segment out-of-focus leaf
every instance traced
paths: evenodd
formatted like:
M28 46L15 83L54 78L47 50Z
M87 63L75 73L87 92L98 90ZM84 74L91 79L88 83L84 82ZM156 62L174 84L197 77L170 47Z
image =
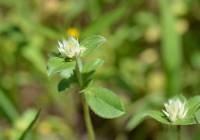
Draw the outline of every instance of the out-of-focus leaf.
M92 61L91 61L87 63L83 66L83 70L81 71L84 73L88 73L92 71L94 71L104 63L105 62L101 59L97 59Z
M85 1L81 0L73 1L74 0L70 1L72 0L68 1L63 1L63 3L60 8L59 10L60 10L65 13L65 17L68 19L72 19L80 14L81 14L81 11L82 13L84 9L86 4ZM72 20L67 21L69 22Z
M194 52L191 57L191 62L194 67L198 69L200 69L200 52L198 51L196 52Z
M5 0L0 0L0 4L8 6L7 5L9 6L13 4L13 0L9 0L3 1Z
M20 137L19 140L24 140L26 136L31 130L33 126L38 118L40 114L41 110L36 111L38 112L34 111L30 111L26 112L26 113L23 117L22 121L26 121L27 124L26 127L23 128L25 128L23 132L22 132Z
M159 0L160 4L161 21L162 27L161 26L162 40L162 54L164 65L164 69L165 67L167 81L166 83L166 87L168 95L167 94L168 97L173 96L174 96L182 91L180 91L181 87L181 77L180 73L181 69L182 54L181 43L181 38L176 29L176 18L172 11L173 11L172 8L170 1L160 0ZM174 57L169 57L172 56Z
M46 66L45 62L44 55L43 57L42 51L40 47L42 43L43 42L41 38L37 37L34 36L29 45L25 46L22 51L23 56L30 62L32 63L34 67L44 74L45 72L45 64Z
M87 6L88 4L88 8L87 8L89 12L91 18L94 19L95 19L99 16L100 12L100 7L101 9L100 4L98 0L89 0Z
M120 7L116 9L111 11L100 17L85 29L82 34L83 36L87 36L93 34L101 32L106 29L120 19L125 13L127 9L126 8L122 6L123 7Z
M2 93L4 92L0 90L0 107L5 114L8 118L10 121L14 122L18 116L19 115L16 109L13 105L9 99L5 94L6 93Z
M54 116L49 115L46 119L40 121L40 124L39 122L37 129L39 126L39 130L42 134L42 132L47 132L44 130L49 130L49 133L45 133L43 134L47 136L44 138L49 138L50 136L50 140L60 139L58 138L62 137L62 139L67 140L78 140L77 135L77 133L69 123L71 122L67 122L62 118L54 115Z
M38 110L38 111L30 109L31 110L26 111L22 116L15 121L14 126L14 127L11 132L11 137L12 139L21 140L25 140L25 139L27 135L31 130L33 126L38 118L40 114L41 110Z
M123 59L121 59L120 65L119 69L120 73L119 75L123 83L127 90L130 90L132 94L136 94L140 92L140 91L144 89L145 81L145 77L144 77L146 69L147 69L147 65L144 64L139 61L131 60L127 58Z
M135 33L137 31L132 28L134 27L122 26L120 28L116 29L116 30L108 40L108 45L114 48L121 47L122 43L131 36L132 39L133 37L134 36L130 34L133 32Z
M59 36L58 33L57 33L53 30L44 26L40 25L38 25L36 26L38 31L42 34L48 37L55 38L57 38Z
M91 53L95 49L99 47L104 43L105 43L106 40L103 36L97 35L93 36L92 36L85 39L81 42L81 46L85 47L86 49L83 54L83 55L87 55Z
M107 89L91 85L83 91L85 94L86 100L92 110L99 116L103 118L105 118L109 119L119 117L123 115L125 113L123 104L119 97L117 96L111 91Z
M60 74L64 75L65 78L67 78L72 75L74 68L75 70L75 65L76 65L74 61L68 62L65 61L64 58L55 57L51 57L48 62L47 68L48 72L49 77L50 76L57 73L62 73Z

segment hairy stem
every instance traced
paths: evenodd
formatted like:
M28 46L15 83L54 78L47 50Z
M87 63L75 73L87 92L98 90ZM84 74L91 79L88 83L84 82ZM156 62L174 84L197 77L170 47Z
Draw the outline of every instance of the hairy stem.
M84 118L85 122L88 135L88 139L91 140L96 140L94 130L92 123L90 114L88 104L86 103L84 94L81 94L84 114ZM77 76L80 89L82 89L83 85L83 81L82 76L80 70L81 64L81 60L78 58L76 58L76 76Z

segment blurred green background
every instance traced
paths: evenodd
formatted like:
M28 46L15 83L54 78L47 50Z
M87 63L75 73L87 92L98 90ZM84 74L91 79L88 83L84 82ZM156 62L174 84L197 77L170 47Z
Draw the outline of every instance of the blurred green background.
M159 140L165 137L167 126L162 126L153 120L147 120L138 125L134 130L128 131L126 125L130 117L149 108L162 108L162 104L165 99L181 93L188 97L200 94L200 0L0 0L0 133L0 140L17 140L20 134L24 129L32 116L38 109L42 109L40 116L34 126L32 131L28 134L27 140L87 140L84 123L82 117L82 108L78 96L76 87L73 87L69 90L63 93L58 93L57 88L59 77L47 77L46 65L50 52L57 51L57 40L73 35L77 37L81 40L88 36L98 34L105 36L107 40L106 44L89 57L88 60L98 57L104 59L105 63L97 72L95 79L97 83L109 88L117 93L125 102L127 114L120 118L112 120L105 120L98 117L92 113L92 117L94 124L97 137L97 140ZM200 127L183 127L183 140L200 140Z

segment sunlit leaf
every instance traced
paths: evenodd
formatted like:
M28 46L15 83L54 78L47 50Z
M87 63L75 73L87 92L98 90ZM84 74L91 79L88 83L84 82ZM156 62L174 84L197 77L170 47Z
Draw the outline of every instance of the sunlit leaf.
M87 38L82 41L80 45L81 45L81 46L86 48L85 53L84 51L83 55L88 55L89 54L95 49L99 47L104 43L105 43L106 39L102 36L96 35L94 36L92 36Z
M85 94L86 100L90 107L98 116L109 119L118 117L123 115L125 112L122 102L118 96L117 96L111 91L107 89L99 87L93 86L91 84L91 86L87 88L83 91Z
M74 61L68 62L65 61L64 58L55 57L51 57L48 62L47 68L48 72L49 77L50 76L54 74L59 73L65 77L67 78L72 74L74 69L75 69L75 63Z

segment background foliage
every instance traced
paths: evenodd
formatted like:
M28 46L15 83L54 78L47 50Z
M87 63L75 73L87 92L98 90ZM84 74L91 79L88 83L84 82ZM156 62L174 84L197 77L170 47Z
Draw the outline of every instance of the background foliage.
M167 126L162 126L153 120L149 119L141 123L133 130L126 130L127 121L134 115L150 108L162 109L162 102L168 97L181 93L188 97L200 94L200 30L199 26L200 22L200 2L196 0L97 0L0 0L0 77L0 140L14 140L19 139L30 123L34 120L34 116L37 115L37 111L41 108L40 117L26 137L29 140L41 140L45 139L54 140L73 140L86 139L85 127L82 119L82 111L77 93L77 88L73 85L71 89L59 94L57 88L57 82L60 77L48 78L46 67L49 52L53 51L57 51L57 40L72 35L76 35L81 40L90 35L99 34L103 35L107 40L105 45L86 58L88 61L98 57L105 60L104 64L99 69L94 77L97 83L115 91L124 101L126 105L127 114L118 119L110 120L105 120L98 117L93 113L92 116L96 132L99 140L130 140L134 139L143 140L148 139L153 140L157 140L166 133ZM200 138L199 127L190 127L183 127L183 140L197 140ZM169 132L170 137L174 134Z

